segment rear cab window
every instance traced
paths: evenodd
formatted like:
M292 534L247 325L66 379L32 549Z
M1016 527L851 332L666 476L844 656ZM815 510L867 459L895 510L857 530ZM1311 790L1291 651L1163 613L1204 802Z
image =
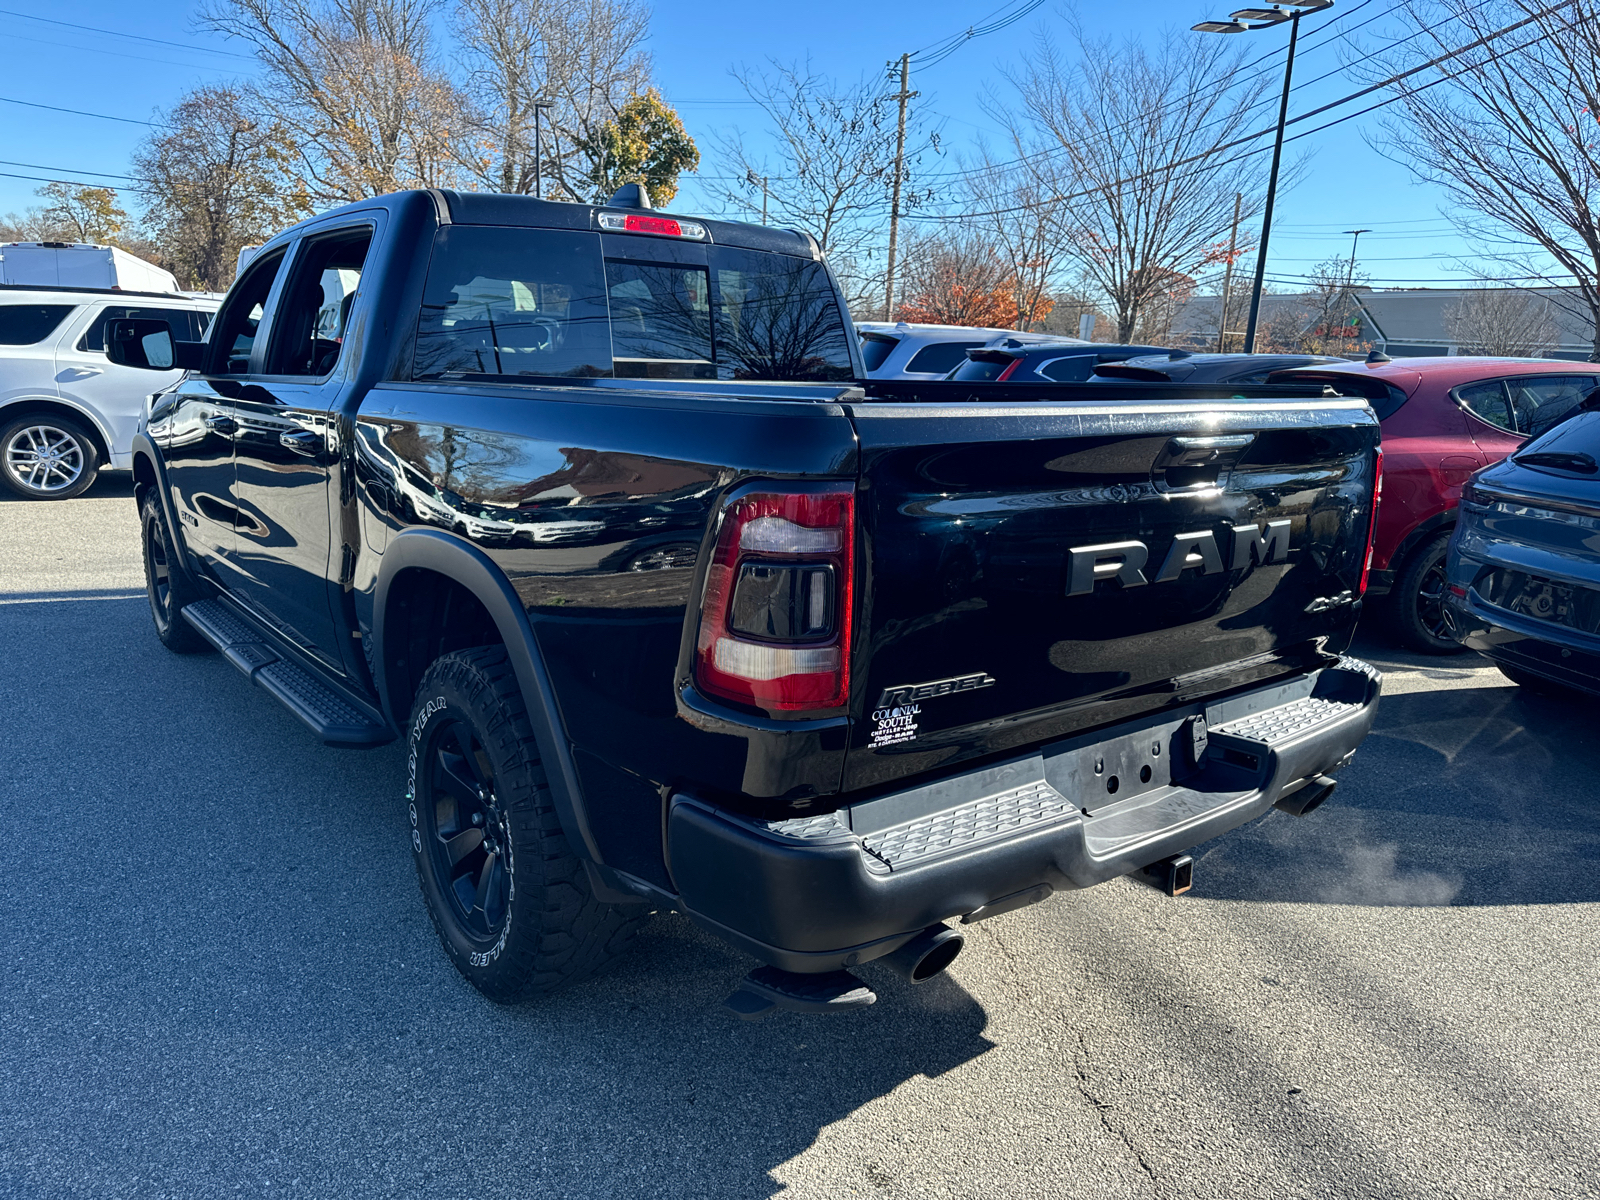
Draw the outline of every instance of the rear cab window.
M848 381L854 377L846 323L830 279L820 263L792 256L631 236L526 228L450 226L437 233L420 316L413 366L413 379L530 376L578 378L667 378L772 381Z
M72 305L38 304L0 304L0 345L13 346L25 346L37 344L55 332L76 306Z

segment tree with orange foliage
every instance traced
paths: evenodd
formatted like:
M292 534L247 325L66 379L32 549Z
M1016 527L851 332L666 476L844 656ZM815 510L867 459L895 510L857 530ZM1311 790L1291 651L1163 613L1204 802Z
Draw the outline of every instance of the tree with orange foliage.
M1043 320L1054 303L1047 297L1035 296L1019 300L1016 274L1000 246L980 233L946 235L921 235L911 238L907 248L901 298L897 306L896 318L911 323L944 324L994 328L1018 328Z

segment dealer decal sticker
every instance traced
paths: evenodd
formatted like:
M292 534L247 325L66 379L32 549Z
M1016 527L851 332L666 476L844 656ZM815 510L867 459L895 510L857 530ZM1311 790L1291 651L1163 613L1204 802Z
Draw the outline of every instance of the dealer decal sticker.
M877 709L872 713L873 725L868 746L875 748L914 740L918 729L916 719L920 712L920 705L904 705Z

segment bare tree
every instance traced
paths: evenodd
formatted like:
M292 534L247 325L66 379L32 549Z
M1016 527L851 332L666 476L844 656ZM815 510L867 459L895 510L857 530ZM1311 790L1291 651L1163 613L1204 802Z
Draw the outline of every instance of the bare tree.
M188 94L166 114L162 125L133 153L134 168L140 178L139 193L145 207L144 225L162 258L185 285L207 290L223 290L231 283L240 248L263 241L286 224L310 213L309 199L295 188L287 175L297 160L296 148L282 124L260 110L242 88L225 84L201 86Z
M773 160L747 147L738 131L713 140L722 184L715 195L744 219L767 219L774 225L797 228L815 237L845 287L853 310L860 314L880 310L884 275L883 249L888 206L887 193L894 176L895 111L876 82L842 84L800 66L773 63L770 72L738 68L733 76L766 116L777 145ZM908 145L927 146L915 109L908 123ZM926 197L912 188L902 191L902 208L913 207Z
M648 35L648 11L639 0L459 0L454 25L467 73L463 86L471 107L458 146L458 157L478 182L496 191L533 193L537 180L547 198L588 199L598 162L593 150L603 126L614 120L631 97L644 94L650 86L651 62L643 48Z
M432 27L443 0L205 0L200 21L209 29L253 44L266 72L258 91L265 109L287 129L299 151L299 167L308 194L316 200L342 202L415 186L435 186L455 181L453 153L462 103L456 89L435 64Z
M1007 125L1019 163L1035 176L1040 199L1034 203L1054 214L1060 255L1088 275L1105 294L1116 321L1116 337L1126 341L1142 323L1146 306L1164 304L1174 275L1192 275L1225 252L1221 240L1232 222L1234 193L1243 193L1246 218L1259 211L1259 165L1221 147L1250 132L1255 91L1240 73L1240 53L1217 40L1167 34L1150 47L1133 43L1117 48L1074 27L1070 56L1045 37L1009 77L1017 103L991 102L993 114Z
M1419 178L1441 185L1454 201L1461 226L1484 249L1483 256L1532 278L1574 285L1577 302L1595 332L1591 360L1600 361L1600 69L1600 17L1594 0L1574 0L1551 13L1545 0L1404 0L1399 9L1422 34L1369 61L1370 70L1384 75L1424 63L1444 50L1468 45L1514 23L1532 18L1525 26L1397 84L1401 117L1390 122L1379 149L1405 161Z
M1353 353L1367 344L1361 338L1359 324L1360 308L1356 289L1366 285L1368 277L1356 270L1351 259L1336 256L1318 263L1305 276L1308 287L1302 304L1307 314L1306 324L1299 340L1301 349L1308 353L1336 355Z
M1461 353L1513 357L1534 357L1549 353L1557 340L1558 330L1550 297L1513 288L1471 289L1457 303L1446 308L1443 315L1447 334L1459 345Z
M1037 175L1014 164L997 164L985 147L979 167L966 173L966 189L972 210L985 214L974 221L1006 260L1017 329L1038 330L1055 306L1051 294L1062 256L1055 219Z

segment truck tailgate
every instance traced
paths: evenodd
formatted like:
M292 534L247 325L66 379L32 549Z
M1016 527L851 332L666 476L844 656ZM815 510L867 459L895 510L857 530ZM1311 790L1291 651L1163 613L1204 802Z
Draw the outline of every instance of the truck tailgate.
M865 403L849 406L861 447L860 508L865 582L852 673L854 727L843 780L847 792L1186 704L1289 672L1325 665L1348 643L1356 617L1375 494L1378 426L1363 399L1268 393L1259 398L1198 401L1131 398L1071 402Z

